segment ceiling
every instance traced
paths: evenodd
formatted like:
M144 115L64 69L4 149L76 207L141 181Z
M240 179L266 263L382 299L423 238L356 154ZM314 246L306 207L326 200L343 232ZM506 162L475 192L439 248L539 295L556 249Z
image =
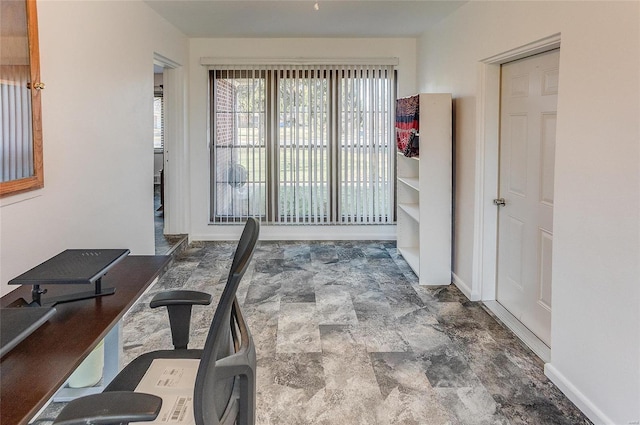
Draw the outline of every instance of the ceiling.
M416 37L460 7L465 1L444 0L440 1L430 0L317 0L318 10L315 9L316 0L235 0L231 1L211 0L144 0L148 5L190 38L233 38L257 38L354 37Z

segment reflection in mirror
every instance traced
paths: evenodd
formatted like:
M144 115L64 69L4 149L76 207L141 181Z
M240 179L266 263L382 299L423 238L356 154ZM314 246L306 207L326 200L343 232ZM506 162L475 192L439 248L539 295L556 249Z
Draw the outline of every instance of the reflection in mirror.
M37 26L36 4L35 0L0 0L0 126L1 130L0 171L0 197L43 187L42 146L40 92L44 86L39 79L39 60Z

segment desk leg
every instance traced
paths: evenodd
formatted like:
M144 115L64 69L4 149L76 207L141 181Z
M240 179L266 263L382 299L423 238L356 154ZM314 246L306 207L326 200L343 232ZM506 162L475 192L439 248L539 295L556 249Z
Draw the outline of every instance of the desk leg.
M105 338L104 364L102 386L105 387L114 379L121 369L122 337L122 326L120 320L117 325L109 332Z
M121 321L112 328L105 338L104 351L104 358L103 377L100 383L93 387L79 388L72 388L64 386L53 396L53 402L67 402L80 397L102 392L106 386L114 379L120 369L120 364L122 348L122 337L121 339L122 330Z

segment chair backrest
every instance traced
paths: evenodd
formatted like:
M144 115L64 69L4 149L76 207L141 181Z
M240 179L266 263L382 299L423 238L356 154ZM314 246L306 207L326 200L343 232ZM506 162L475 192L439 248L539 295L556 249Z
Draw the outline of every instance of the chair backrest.
M197 425L216 425L222 422L223 416L235 399L234 391L238 391L238 382L253 378L252 374L255 369L255 348L236 299L236 292L240 282L250 263L259 235L259 222L254 218L248 218L241 237L238 243L227 281L214 315L205 344L196 378L194 393L194 416ZM238 332L242 338L241 344L234 340ZM246 410L246 405L239 408Z

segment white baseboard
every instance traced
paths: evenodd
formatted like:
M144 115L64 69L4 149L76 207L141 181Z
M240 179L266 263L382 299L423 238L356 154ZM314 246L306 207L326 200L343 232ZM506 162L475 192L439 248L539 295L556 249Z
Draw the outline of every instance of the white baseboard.
M452 277L452 281L459 290L470 300L472 300L472 293L471 288L454 273L453 272L451 273Z
M545 374L567 397L570 400L596 425L615 425L615 422L609 418L599 409L582 393L560 372L550 363L545 363L544 370Z
M551 349L527 328L500 304L496 301L484 301L485 306L502 322L526 345L539 357L546 363L550 361L551 357Z
M477 301L481 300L480 294L476 291L473 291L473 289L461 279L456 274L452 272L452 281L461 292L471 301Z
M268 241L287 240L373 240L396 241L396 225L312 225L308 226L302 225L272 225L262 224L261 229L260 240ZM189 235L189 241L214 241L237 240L243 228L243 224L231 225L210 225L211 233L201 233Z

